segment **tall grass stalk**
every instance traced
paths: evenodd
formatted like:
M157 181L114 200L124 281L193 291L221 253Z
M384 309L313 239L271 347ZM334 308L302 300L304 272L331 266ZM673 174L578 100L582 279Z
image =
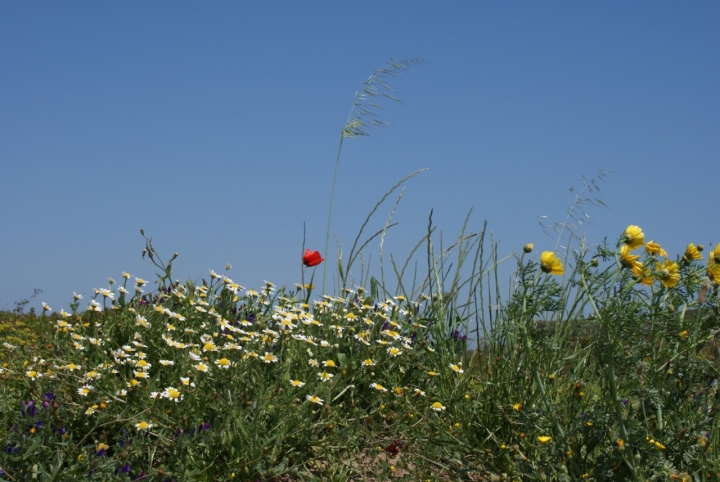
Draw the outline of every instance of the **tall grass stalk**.
M382 99L402 103L394 94L394 90L388 83L389 78L397 77L400 72L405 71L412 67L424 63L424 59L407 59L397 60L391 58L384 67L375 70L365 82L361 90L356 91L354 101L346 123L341 132L334 170L328 214L328 218L324 256L327 260L328 254L334 197L344 138L350 138L368 136L370 127L382 127L388 125L387 121L380 119L377 112L383 108L379 103ZM327 262L323 268L323 280L322 291L326 293Z

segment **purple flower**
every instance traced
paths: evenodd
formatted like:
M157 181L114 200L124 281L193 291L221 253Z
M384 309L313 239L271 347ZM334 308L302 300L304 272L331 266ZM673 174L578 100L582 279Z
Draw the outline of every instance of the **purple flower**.
M33 400L30 400L26 403L25 401L21 401L21 411L23 418L27 415L34 416L36 413L36 408Z
M15 444L11 445L7 445L5 446L4 451L6 454L10 454L17 453L19 449L19 447Z

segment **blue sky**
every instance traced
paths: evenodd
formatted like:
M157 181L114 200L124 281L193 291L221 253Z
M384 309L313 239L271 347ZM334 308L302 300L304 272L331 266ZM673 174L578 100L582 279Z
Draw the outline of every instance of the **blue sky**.
M555 240L544 235L537 221L561 221L574 196L568 191L601 169L614 171L599 187L607 208L588 208L594 224L585 226L589 243L615 238L632 223L674 255L690 243L720 243L715 207L720 149L720 4L713 2L408 2L4 2L0 3L0 309L8 309L39 287L52 309L67 308L74 290L89 299L93 290L124 271L153 280L153 268L141 261L142 227L162 254L177 252L176 278L197 280L232 263L231 278L247 287L259 287L264 279L289 285L300 280L299 259L305 222L308 247L323 250L332 177L339 137L358 87L389 58L425 58L427 63L391 81L405 105L384 104L383 118L392 126L371 131L372 137L345 140L338 179L333 226L346 254L367 212L396 181L419 168L430 169L409 182L383 250L402 260L425 232L430 209L447 242L457 237L468 209L474 208L469 229L480 230L486 219L503 256L532 241L539 250L554 248ZM382 228L393 202L381 208L369 231ZM377 267L377 242L369 250Z

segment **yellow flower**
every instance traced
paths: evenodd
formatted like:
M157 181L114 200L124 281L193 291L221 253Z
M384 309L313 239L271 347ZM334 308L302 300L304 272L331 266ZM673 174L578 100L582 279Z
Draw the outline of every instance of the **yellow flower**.
M543 444L545 444L551 441L551 437L549 436L538 436L537 439Z
M521 403L517 403L513 405L513 410L518 411L522 408L522 404Z
M683 331L679 333L679 336L683 338L687 338L689 337L689 333L688 330L683 330Z
M433 410L440 412L446 409L445 405L444 407L440 402L434 402L431 406L430 408Z
M712 281L716 283L716 284L720 283L720 264L713 264L708 266L707 271L707 275L710 279Z
M646 253L649 255L660 255L666 257L668 256L665 250L661 248L661 246L653 241L648 241L645 246Z
M667 288L673 287L677 285L680 279L680 275L678 271L679 267L676 263L669 260L665 260L663 265L657 264L657 273L658 277L663 285Z
M642 263L638 260L640 255L634 255L630 254L631 248L627 245L623 245L620 249L620 262L623 267L633 270L642 269Z
M639 262L632 267L633 277L640 283L647 286L652 286L654 279L649 269L643 267Z
M546 251L541 254L540 267L543 272L555 275L562 275L564 272L564 268L561 261L552 251Z
M666 447L662 444L659 442L655 441L654 444L657 449L661 450L665 450Z
M688 261L697 260L701 260L702 256L696 246L692 243L690 243L687 247L685 252L683 258Z
M630 250L634 250L638 248L644 244L644 234L639 226L631 225L625 230L622 240L629 248Z
M322 362L325 367L336 367L336 365L334 361L332 360L327 360Z
M719 244L715 246L715 247L709 254L709 261L711 261L717 265L720 265L720 244Z
M147 422L143 421L139 422L140 423L135 424L136 429L139 430L146 430L150 429L153 425Z

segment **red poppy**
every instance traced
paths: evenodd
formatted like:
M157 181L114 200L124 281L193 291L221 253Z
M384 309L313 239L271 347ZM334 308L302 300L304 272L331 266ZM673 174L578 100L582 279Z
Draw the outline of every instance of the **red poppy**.
M402 447L402 445L397 441L395 441L395 442L385 447L383 450L389 453L393 457L397 456L397 455Z
M319 251L311 251L307 248L303 256L303 264L306 266L311 267L319 265L324 259L320 255Z

